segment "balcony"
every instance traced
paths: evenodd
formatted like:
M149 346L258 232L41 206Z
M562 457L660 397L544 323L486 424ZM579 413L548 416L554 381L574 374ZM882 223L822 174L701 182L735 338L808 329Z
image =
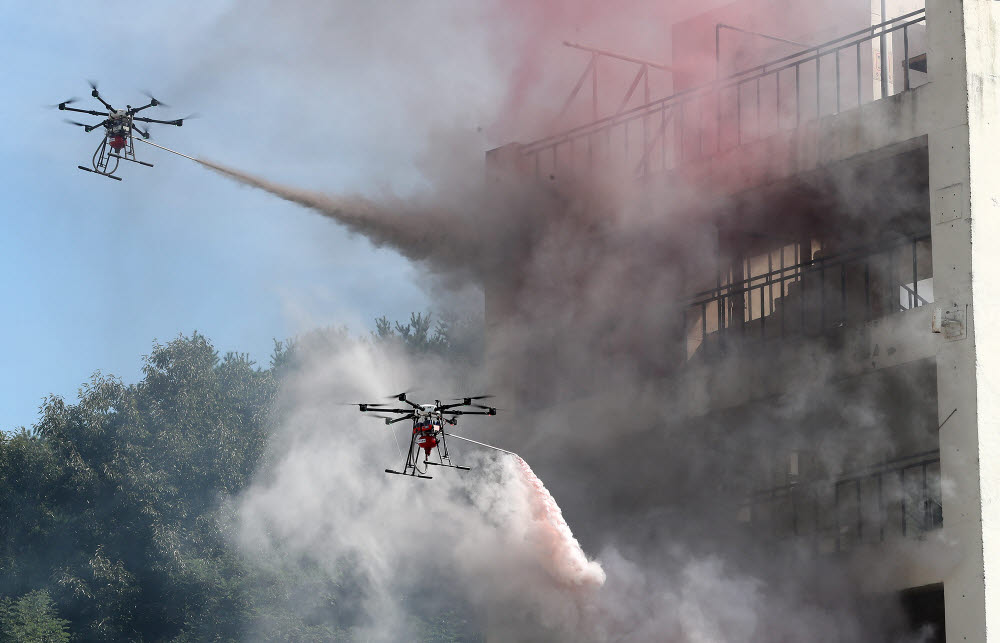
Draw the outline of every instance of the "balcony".
M739 521L774 538L806 540L818 553L846 552L867 544L876 544L903 539L922 539L930 532L941 528L943 523L939 451L934 450L884 462L864 470L841 474L831 480L798 481L799 454L795 454L788 483L752 493L738 511Z
M831 333L848 326L857 326L890 315L928 305L934 301L930 235L917 235L857 248L836 255L800 261L804 251L800 244L791 244L741 260L739 266L717 274L715 287L695 294L685 307L684 319L688 359L719 350L731 339L763 342L797 336L814 336ZM742 279L734 279L735 274L748 275Z
M676 169L686 163L710 157L799 128L807 124L891 96L904 93L927 82L927 56L924 42L925 17L923 8L901 16L699 86L631 109L624 109L631 90L617 113L519 147L519 166L537 178L549 180L600 173L630 176L641 180ZM886 69L876 77L872 70Z

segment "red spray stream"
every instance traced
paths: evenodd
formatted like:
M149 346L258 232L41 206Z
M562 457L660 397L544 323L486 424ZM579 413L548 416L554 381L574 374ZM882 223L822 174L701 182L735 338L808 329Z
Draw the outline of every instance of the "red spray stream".
M589 560L565 520L555 499L525 461L514 452L448 432L447 436L511 455L516 459L533 520L532 529L528 530L527 538L541 548L543 566L556 581L574 587L598 587L604 584L606 575L599 562Z
M522 478L528 492L529 501L536 528L532 536L543 551L542 562L548 572L560 583L580 587L599 587L606 581L606 575L599 562L588 559L564 518L558 504L542 482L523 459L515 455Z

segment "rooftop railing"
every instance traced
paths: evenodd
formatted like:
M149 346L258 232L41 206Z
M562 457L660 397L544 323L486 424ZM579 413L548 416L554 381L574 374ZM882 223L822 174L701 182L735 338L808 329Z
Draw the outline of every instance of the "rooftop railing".
M921 42L926 17L924 8L713 81L522 146L521 152L537 177L553 177L605 169L629 172L640 178L671 169L689 160L709 156L782 131L799 127L803 122L857 107L926 82L927 59ZM896 64L901 65L902 83L895 81Z

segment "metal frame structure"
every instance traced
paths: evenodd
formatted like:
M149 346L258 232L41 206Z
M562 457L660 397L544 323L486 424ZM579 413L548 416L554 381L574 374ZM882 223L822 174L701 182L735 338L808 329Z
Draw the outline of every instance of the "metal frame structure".
M903 41L904 79L902 91L911 90L909 43L909 28L926 22L923 8L872 26L735 73L707 84L604 117L522 146L521 154L536 177L555 176L564 168L592 171L602 163L628 163L638 178L668 170L687 160L721 152L782 130L798 128L804 121L864 105L862 62L866 48L875 42L882 43L881 56L885 55L885 37L901 31ZM850 100L843 93L845 66L855 76L856 96ZM765 128L761 116L766 109L773 115L771 129ZM871 100L887 97L889 90L884 72L881 95ZM774 88L765 102L761 81ZM824 82L824 68L832 75L832 82ZM824 99L832 106L824 111ZM727 123L736 132L724 130Z
M653 69L673 74L674 69L669 66L596 48L590 47L567 41L562 41L564 46L584 51L591 54L589 61L564 103L556 118L557 120L565 114L577 96L585 83L589 78L591 82L591 109L592 119L596 121L600 118L599 105L598 64L602 57L640 65L618 107L613 114L616 115L622 113L631 100L640 83L643 83L643 105L650 102L649 70Z
M99 144L92 158L93 170L78 164L78 169L103 175L113 179L121 181L121 177L114 176L121 160L127 160L148 167L153 167L153 164L142 161L135 158L131 117L126 117L127 123L123 123L121 130L124 145L117 153L109 150L109 143L110 133L106 134ZM109 161L115 159L114 166L108 171Z
M717 80L720 76L721 68L721 31L725 29L740 33L757 37L798 47L801 49L808 49L810 45L770 35L745 29L736 26L723 23L717 23L715 27L715 76Z

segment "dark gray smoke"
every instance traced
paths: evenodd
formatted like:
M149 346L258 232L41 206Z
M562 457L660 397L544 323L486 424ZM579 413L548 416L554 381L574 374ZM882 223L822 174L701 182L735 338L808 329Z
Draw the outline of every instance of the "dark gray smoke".
M834 383L839 351L817 343L800 343L798 358L783 361L789 370L782 391L734 408L703 412L721 394L740 400L755 396L745 352L685 365L676 313L688 283L718 255L708 230L690 215L663 206L658 214L643 210L649 203L614 202L608 195L520 187L510 181L463 191L463 211L445 201L342 198L286 187L213 164L213 168L242 182L313 209L380 245L387 244L456 283L471 279L501 299L503 308L493 311L488 332L493 380L481 384L504 391L508 408L498 430L474 436L523 454L548 484L588 552L598 552L609 578L601 592L581 597L555 585L523 602L521 584L537 589L542 581L510 561L469 574L468 562L449 557L440 582L465 582L498 640L533 640L541 630L551 639L714 641L883 641L903 625L890 599L874 611L852 571L795 544L780 548L736 521L742 495L777 476L789 451L814 454L817 470L829 474L901 453L899 429L917 442L927 429L919 400L900 405L913 413L891 418L883 400L908 395L909 373L901 385L874 374L855 384ZM423 381L405 370L435 371L435 391L463 387L443 366L408 366L401 355L389 364L303 369L303 385L336 392L344 375L369 378L379 370L385 378L359 396L365 399ZM362 495L378 500L360 513L335 507L366 535L382 534L380 512L393 513L413 503L431 513L448 509L382 482ZM478 559L491 549L516 520L492 527L477 514L481 501L450 518L462 535L463 554ZM492 512L504 505L503 482L479 479L462 493L487 497ZM411 533L443 538L438 530L427 533L419 510L409 519ZM369 469L344 468L367 481L380 460L371 454ZM390 584L402 578L387 570L370 570L371 577ZM394 557L407 555L410 540L386 544ZM320 403L305 393L297 403L305 411ZM319 360L344 360L338 351L317 355ZM349 427L359 422L346 413L333 413ZM405 617L387 620L405 631ZM281 498L296 497L301 491L284 489ZM680 210L691 201L674 200ZM250 493L249 505L262 501Z
M933 368L923 363L846 379L844 366L865 363L875 350L861 334L750 347L734 341L688 356L685 306L690 295L730 259L725 229L782 235L793 218L836 250L870 242L927 196L919 182L876 194L870 172L830 172L804 188L735 195L732 186L676 184L659 188L566 175L539 183L496 167L477 180L442 159L431 187L417 196L348 197L297 189L210 161L199 161L226 176L327 216L376 245L391 247L421 265L443 289L473 286L486 291L487 372L455 373L448 364L382 354L355 342L315 349L288 386L284 403L291 411L272 466L240 502L243 545L266 561L304 559L334 575L350 560L367 580L359 631L377 640L398 640L411 634L414 621L407 607L393 598L400 587L451 587L469 601L495 640L702 641L908 641L903 616L890 596L874 595L866 582L893 573L906 558L869 558L861 571L828 554L845 534L830 534L830 516L814 510L793 527L741 520L741 502L751 490L785 485L793 462L817 480L917 451L936 439L932 404L913 393L932 385ZM424 487L402 485L379 472L393 449L390 433L362 428L354 410L338 409L332 402L371 398L421 383L429 394L500 392L505 410L493 425L473 425L474 437L522 454L549 487L586 552L598 558L608 576L603 588L583 590L562 586L545 574L510 463L466 453L482 470L464 481L442 475ZM879 165L888 174L913 167L900 160ZM424 542L436 544L433 556L422 556ZM811 207L813 216L786 216Z

